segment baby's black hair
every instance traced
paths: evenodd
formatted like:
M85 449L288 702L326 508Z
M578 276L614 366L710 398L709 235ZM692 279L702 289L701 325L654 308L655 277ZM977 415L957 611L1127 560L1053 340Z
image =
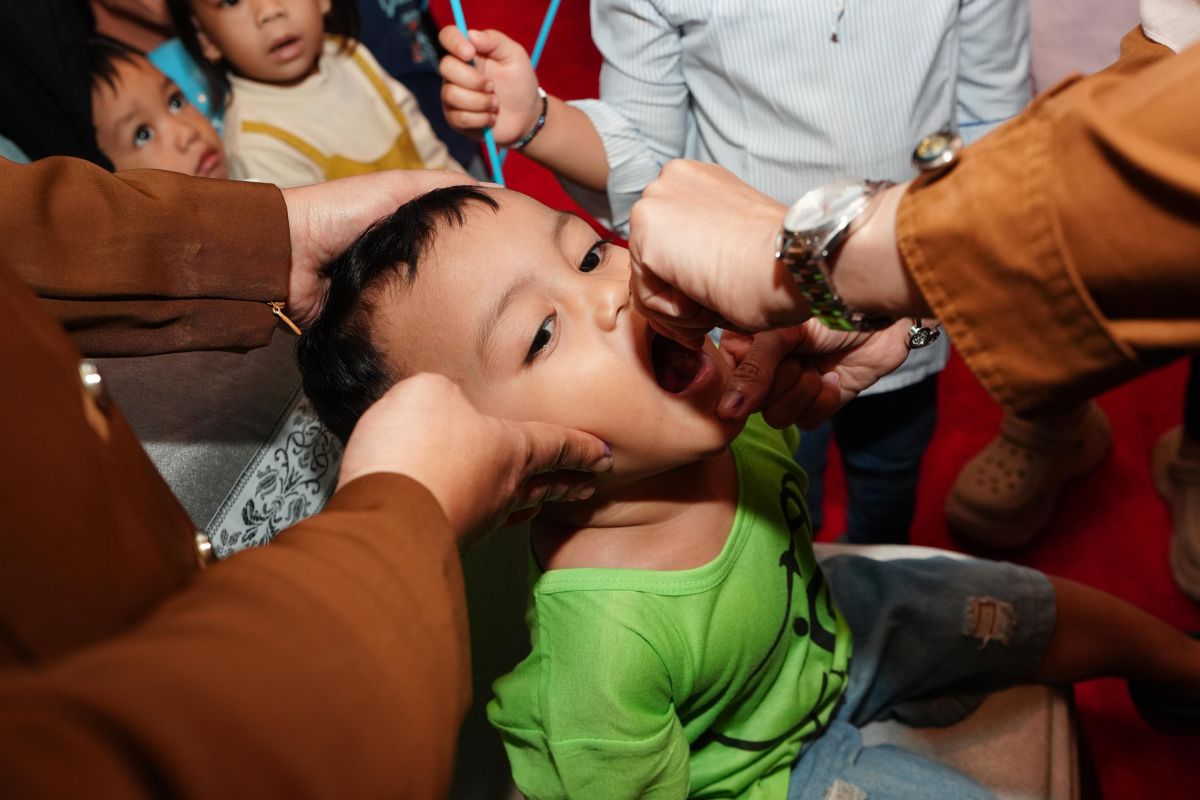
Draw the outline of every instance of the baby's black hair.
M225 59L215 62L210 61L204 56L192 12L192 0L166 0L173 25L186 50L202 72L211 98L212 108L224 108L229 92L229 84L226 75L230 67ZM332 0L330 12L325 17L325 32L342 37L342 52L351 52L356 45L361 26L360 12L355 0Z
M145 53L110 37L97 35L87 38L88 54L88 65L91 88L94 91L102 85L108 86L114 93L119 92L117 73L117 61L137 65L139 59L146 59Z
M305 391L319 417L332 432L345 442L361 415L393 385L404 377L392 357L392 367L372 335L371 314L375 307L374 300L391 287L410 288L417 276L419 262L432 244L439 228L446 225L463 226L467 203L476 201L496 211L500 206L495 199L477 187L464 185L435 189L399 207L394 213L376 222L326 268L330 288L318 318L300 337L296 352Z

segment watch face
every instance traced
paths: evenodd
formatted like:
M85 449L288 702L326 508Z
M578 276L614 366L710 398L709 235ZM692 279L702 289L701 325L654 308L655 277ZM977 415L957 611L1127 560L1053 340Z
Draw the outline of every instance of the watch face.
M923 137L914 150L912 161L914 166L921 172L934 172L952 166L963 146L963 142L959 134L952 131L940 131L940 132Z
M867 189L861 180L843 179L825 185L807 193L791 207L784 220L784 227L791 232L812 231L832 224L855 212L864 200Z

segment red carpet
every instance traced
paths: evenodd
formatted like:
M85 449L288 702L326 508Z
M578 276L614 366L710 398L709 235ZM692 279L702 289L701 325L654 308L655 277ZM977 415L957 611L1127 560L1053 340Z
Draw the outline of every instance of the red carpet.
M1047 535L1007 559L1105 589L1185 629L1200 629L1200 608L1174 588L1166 558L1170 527L1167 510L1156 494L1149 475L1149 454L1159 434L1180 421L1185 366L1178 364L1104 395L1100 401L1112 424L1115 442L1111 457L1094 473L1069 486ZM1079 713L1098 773L1101 792L1109 800L1195 797L1200 791L1200 737L1170 737L1155 733L1139 720L1120 680L1101 680L1080 684L1076 690ZM1002 415L957 356L942 376L940 395L940 418L934 441L926 456L912 543L962 550L948 535L941 506L959 468L993 436ZM564 0L538 72L544 88L564 98L596 96L600 58L590 40L586 1ZM546 6L541 2L463 0L470 26L499 28L531 50ZM550 173L513 153L504 167L509 187L531 194L553 207L573 207ZM842 528L844 491L836 461L829 471L825 514L827 539ZM433 1L434 18L445 25L452 20L446 0Z

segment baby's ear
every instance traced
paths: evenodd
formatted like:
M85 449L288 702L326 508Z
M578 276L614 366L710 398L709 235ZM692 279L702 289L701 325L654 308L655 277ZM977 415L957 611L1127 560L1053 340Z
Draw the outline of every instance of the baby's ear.
M221 61L223 56L219 49L212 42L200 26L198 20L193 16L192 21L203 56L210 62L217 63Z

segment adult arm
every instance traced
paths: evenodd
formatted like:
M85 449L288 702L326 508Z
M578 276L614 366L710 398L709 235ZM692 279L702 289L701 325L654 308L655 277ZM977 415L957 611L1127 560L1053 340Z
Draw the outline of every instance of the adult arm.
M438 797L447 789L457 730L469 696L462 582L457 556L459 539L493 529L512 511L590 493L590 471L612 464L602 442L580 432L484 417L443 376L418 376L398 384L364 415L347 445L339 489L324 512L280 534L270 547L241 552L203 572L158 605L143 620L26 668L3 664L0 687L0 797ZM107 516L108 547L117 555L90 564L113 580L137 578L119 571L140 526L154 532L152 504L123 504ZM26 557L53 582L69 571L76 550L21 548ZM49 384L74 397L66 416L87 416L69 358L64 380ZM16 515L23 527L5 530L12 540L35 541L39 516ZM129 499L139 473L130 466L111 491ZM168 539L183 513L166 509L158 535ZM112 446L133 444L126 426L111 426ZM31 494L49 489L36 481L28 487Z
M377 474L358 479L337 492L324 512L282 533L270 547L244 552L205 571L135 629L37 669L0 672L0 795L7 797L273 797L444 796L448 786L458 726L469 699L465 607L455 534L432 496L414 481L398 475Z
M1102 74L1061 85L1037 100L1026 113L967 150L950 174L888 191L870 220L849 238L836 263L833 283L851 307L897 315L936 315L954 337L960 353L996 399L1015 412L1032 413L1062 409L1200 347L1200 272L1195 268L1200 236L1200 145L1193 133L1200 114L1200 100L1192 89L1200 77L1200 48L1173 57L1136 31L1124 41L1122 61ZM803 322L808 311L777 263L750 254L768 251L783 208L752 196L718 168L681 163L650 189L634 212L634 302L682 340L717 316L753 331ZM738 214L710 199L714 189L738 200Z
M1200 119L1200 49L1194 48L1174 57L1137 31L1124 38L1122 59L1146 64L1137 71L1114 70L1065 86L1041 98L1017 124L1008 125L965 152L961 164L940 180L914 186L899 203L895 239L909 275L953 337L960 353L998 402L1020 413L1061 410L1200 346L1200 143L1194 134Z
M58 158L20 166L0 161L0 236L5 242L0 258L30 284L84 352L96 355L135 355L196 349L249 349L268 344L277 320L265 303L287 301L290 251L288 216L280 190L272 186L201 179L148 170L113 175L83 161Z
M277 320L268 304L286 302L287 313L302 328L316 316L325 289L322 267L344 249L372 222L423 191L472 180L462 173L435 170L387 171L284 190L269 185L212 180L150 170L112 174L73 159L50 159L22 167L0 160L0 236L5 242L0 262L10 266L36 291L86 354L97 355L137 355L205 349L247 350L268 344Z

